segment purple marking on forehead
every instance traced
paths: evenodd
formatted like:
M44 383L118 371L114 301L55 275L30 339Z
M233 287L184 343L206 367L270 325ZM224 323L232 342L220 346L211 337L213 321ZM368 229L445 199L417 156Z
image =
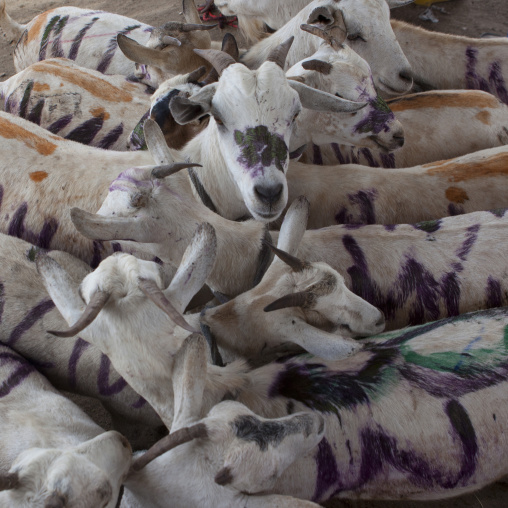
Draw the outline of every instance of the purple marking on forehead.
M12 331L5 344L12 347L21 337L25 333L49 312L56 306L50 298L42 301L31 309L20 322Z
M390 128L389 123L393 121L396 118L382 98L378 97L376 99L369 101L369 106L366 108L368 112L367 116L364 115L362 120L353 127L353 132L358 133L367 133L371 132L375 135L379 134L381 131L385 132L389 132Z
M110 384L109 379L111 364L109 359L105 354L101 354L100 368L97 380L97 385L99 393L103 396L112 396L117 394L123 390L127 385L126 381L120 376L114 383Z
M491 276L489 275L486 290L486 303L489 308L502 306L507 297L503 298L501 283L497 280L496 280Z
M340 479L340 475L338 469L336 460L330 443L324 437L318 445L317 452L315 458L317 473L316 484L314 493L312 497L312 501L317 502L326 500L329 496L325 497L326 493L336 486Z
M115 190L126 191L132 191L132 186L147 189L160 186L162 184L158 180L154 181L145 179L141 180L135 177L135 175L145 178L145 170L141 168L131 168L120 173L116 179L112 183L109 188L110 193Z
M0 365L16 363L20 365L15 371L11 373L7 379L3 380L0 386L0 398L7 396L11 391L22 383L31 373L37 370L26 360L20 356L14 353L2 352L4 353L0 353Z
M68 378L69 384L71 388L76 388L77 382L77 366L78 362L85 350L89 347L89 343L78 337L74 345L71 355L69 359L68 368Z

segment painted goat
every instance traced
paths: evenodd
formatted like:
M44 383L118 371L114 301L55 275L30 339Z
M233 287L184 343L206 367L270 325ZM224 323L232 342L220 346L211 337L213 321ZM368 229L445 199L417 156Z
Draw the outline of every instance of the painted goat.
M0 423L2 427L0 453L0 506L7 508L76 508L89 507L114 508L118 505L121 486L128 472L131 462L131 448L128 441L116 431L105 432L74 404L56 391L32 364L9 348L0 345Z

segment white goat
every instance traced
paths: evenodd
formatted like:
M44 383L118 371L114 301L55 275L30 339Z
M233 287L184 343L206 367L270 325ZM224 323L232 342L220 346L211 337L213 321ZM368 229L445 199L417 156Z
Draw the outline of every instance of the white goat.
M456 314L458 310L460 280L451 275L469 254L469 241L474 243L483 229L477 225L506 220L488 212L434 221L415 226L372 226L348 225L305 232L300 249L300 256L307 261L325 261L345 277L349 270L351 279L346 279L347 285L356 284L355 291L368 301L382 308L390 320L390 327ZM192 202L179 183L181 175L174 175L157 184L149 171L132 170L112 184L110 193L96 215L73 209L71 216L78 230L90 239L119 240L129 239L138 242L137 248L177 267L183 254L182 239L189 241L196 223L209 222L217 232L218 254L216 263L207 281L208 285L218 292L233 296L247 290L259 271L261 243L264 233L262 225L253 222L235 223L216 215L200 203ZM477 272L471 271L472 287L482 287L474 293L478 296L465 311L489 301L503 303L504 296L487 297L487 288L492 284L492 295L504 295L503 291L495 289L502 284L504 269L496 260L503 259L504 244L496 236L496 242L484 241L494 260L486 264L487 270L499 265L499 272L484 275L480 282L474 278ZM357 215L365 224L374 212L369 200L374 196L364 191L356 192L351 202L359 210ZM386 170L398 196L396 202L407 199L406 207L400 211L409 215L415 207L415 199L404 196L397 186L407 184L403 177L393 178L394 170ZM504 157L498 154L486 160L483 172L505 171ZM416 300L408 299L405 294L417 294L417 288L410 283L410 275L418 273L422 283L427 280L429 287ZM456 164L449 174L451 178L474 174L476 167L470 168ZM441 242L428 242L437 236L442 223L447 255L434 253L433 249L440 249ZM464 197L460 187L449 184L448 196L458 208L457 199ZM444 264L434 272L433 263L436 258L442 259ZM487 237L494 234L498 226L485 227ZM485 195L494 191L499 182L486 187ZM423 203L430 203L432 196L425 198L426 189L422 187ZM381 219L392 213L392 208L386 205ZM395 244L400 230L400 247L393 249L390 245ZM477 259L480 264L488 254L482 252ZM492 250L492 243L500 246L500 252ZM367 262L365 251L372 243ZM366 238L358 248L358 242L362 235ZM376 271L375 285L370 274ZM386 247L378 247L378 242L386 242ZM350 178L359 178L359 174L352 173ZM447 294L454 297L446 304ZM479 186L479 180L471 178L472 182ZM399 317L395 310L404 308ZM385 173L372 168L379 176ZM429 208L434 217L441 216ZM436 172L442 166L430 167ZM437 176L428 175L429 182ZM142 201L142 206L132 205Z
M508 58L508 40L504 37L483 39L466 37L430 31L396 20L392 20L392 27L399 43L413 69L416 91L433 89L476 89L489 92L498 97L503 103L508 104L508 78L506 62Z
M393 153L387 154L385 149L359 148L338 144L322 145L318 135L314 145L308 146L299 162L328 165L357 163L373 167L396 168L408 167L456 157L479 150L508 144L508 106L486 92L469 90L446 90L425 92L406 96L388 101L388 107L395 113L395 117L404 127L404 146Z
M264 25L273 30L278 30L295 16L299 13L299 11L309 4L313 0L259 0L255 2L244 0L217 0L215 4L223 14L230 16L235 15L238 17L239 28L248 40L259 40L262 36L264 31ZM412 2L414 0L385 0L390 8L394 8L402 6Z
M150 95L154 90L142 84L129 82L124 76L117 75L113 76L105 75L93 70L81 67L70 60L60 58L44 60L31 65L0 84L0 97L1 109L7 112L26 119L64 138L105 149L120 150L127 150L129 140L133 146L136 136L142 136L142 126L145 118L150 115L157 120L163 130L168 143L172 148L179 149L202 128L191 125L179 126L171 117L167 107L162 109L163 103L157 102L156 111L150 111ZM163 87L166 94L182 92L190 94L199 91L200 87L193 83L206 70L202 67L196 72L172 78L164 82Z
M115 427L133 436L132 422L138 423L135 431L144 433L135 437L140 446L146 446L145 430L151 432L160 426L161 422L151 407L114 371L108 358L78 336L64 341L46 333L46 328L61 329L67 325L51 300L36 271L35 260L38 249L17 238L0 235L0 290L1 300L0 343L9 347L19 353L31 363L59 389L98 399L112 415ZM47 255L54 259L76 279L80 281L90 272L90 268L83 262L66 253L53 250ZM170 279L165 278L164 282L168 284Z
M429 500L454 496L478 489L505 476L508 472L505 456L508 451L508 409L504 403L508 380L508 352L505 341L508 324L508 308L500 308L467 314L363 340L364 349L349 359L332 362L307 356L291 356L252 371L247 375L248 387L232 394L237 400L218 403L204 419L196 401L200 402L198 376L207 374L199 369L199 359L206 355L206 343L193 350L186 364L197 388L185 401L186 427L179 427L179 431L189 436L186 443L160 456L145 468L131 474L125 485L136 493L141 506L173 507L204 506L216 507L250 506L247 494L285 494L322 503L332 498L388 500L393 499ZM310 416L298 412L311 410L314 418L324 417L324 435L315 449L310 448L296 457L289 451L292 441L312 436ZM264 418L291 418L300 419L300 425L265 422Z
M251 68L259 67L271 50L291 36L295 36L295 41L288 55L286 63L287 68L314 53L318 47L318 40L300 30L300 24L315 24L320 27L345 31L348 35L348 45L368 62L372 70L376 85L380 90L390 95L401 95L411 89L412 77L410 66L395 37L389 23L389 7L384 0L342 0L338 2L334 0L314 0L275 33L255 45L242 56L242 61Z
M146 84L156 87L163 80L173 75L189 72L206 63L198 55L193 52L194 48L208 49L211 44L210 35L205 31L215 27L201 24L194 0L183 0L183 10L186 23L170 22L156 28L123 16L102 11L81 9L76 7L60 7L44 12L25 25L21 25L13 21L5 11L5 0L0 0L0 26L8 36L17 42L14 52L14 65L17 72L38 61L54 57L65 57L75 61L81 66L91 68L105 74L121 74L125 76L136 76ZM135 64L118 49L117 34L125 36L126 34L160 53L159 65L150 69L142 68L138 72Z
M113 508L118 505L120 489L131 464L131 448L127 440L115 431L105 432L74 404L57 392L45 378L29 362L7 347L0 345L0 424L2 428L0 452L0 506L7 508Z

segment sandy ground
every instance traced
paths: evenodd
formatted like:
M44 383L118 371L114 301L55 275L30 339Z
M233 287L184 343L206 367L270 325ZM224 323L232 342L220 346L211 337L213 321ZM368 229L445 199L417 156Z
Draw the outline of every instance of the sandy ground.
M485 32L491 32L501 35L508 34L508 0L450 0L436 5L446 11L435 10L434 14L439 21L435 23L420 20L419 16L426 8L422 6L412 5L392 11L393 17L404 20L431 30L467 36L478 37ZM73 5L85 8L100 9L121 14L152 25L161 24L166 21L182 19L180 0L168 0L164 2L157 0L83 0L58 1L44 0L6 0L8 12L16 21L24 23L30 20L36 15L46 10L65 5ZM330 503L328 507L372 508L508 508L508 484L499 483L479 492L446 501L424 502L350 502L346 501ZM4 79L14 74L12 59L12 48L4 38L0 42L0 77ZM77 397L77 401L105 426L109 427L111 421L108 415L95 405L87 403L84 398ZM218 29L212 32L213 39L221 41L222 35ZM228 31L237 32L233 29Z

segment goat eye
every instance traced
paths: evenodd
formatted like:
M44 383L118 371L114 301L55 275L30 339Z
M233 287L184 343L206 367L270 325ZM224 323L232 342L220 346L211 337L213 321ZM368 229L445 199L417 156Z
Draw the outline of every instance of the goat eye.
M357 33L358 34L348 34L347 39L351 41L361 40L365 42L367 41L361 36L361 35Z
M301 112L297 112L293 117L292 122L294 122L298 117L300 113Z
M335 95L339 98L343 98L344 100L344 97L340 94L339 93L335 93Z
M223 125L223 121L219 118L220 117L214 116L214 118L217 124L219 125Z

